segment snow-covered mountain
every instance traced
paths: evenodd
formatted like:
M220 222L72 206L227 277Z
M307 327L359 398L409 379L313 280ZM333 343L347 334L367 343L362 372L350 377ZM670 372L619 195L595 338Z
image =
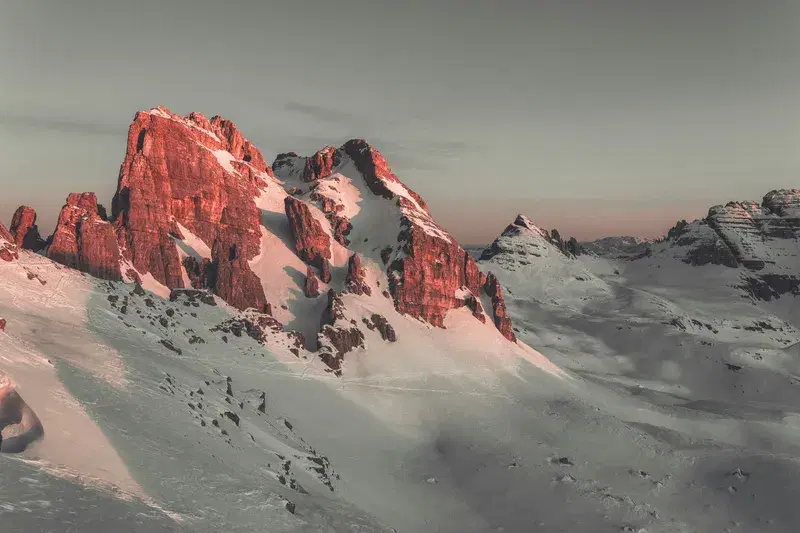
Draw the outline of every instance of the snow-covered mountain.
M522 214L476 259L432 218L423 198L402 183L376 148L358 139L311 155L279 154L272 164L227 119L175 115L162 107L135 115L110 212L90 192L69 195L53 236L41 238L33 209L21 206L8 228L0 224L0 523L10 531L304 531L432 533L557 532L793 531L799 517L792 502L798 490L798 356L800 317L791 290L765 301L743 279L793 276L790 241L796 237L795 192L772 195L745 225L740 211L712 222L736 261L709 247L710 261L697 261L684 226L659 243L609 241L590 246L539 228ZM622 250L645 244L648 251L636 259Z
M738 271L743 289L754 298L767 301L788 293L796 295L800 294L800 189L781 189L768 192L761 201L732 202L711 207L706 217L688 223L684 220L678 222L661 241L653 242L624 237L608 238L582 245L587 251L606 258L637 260L651 256L657 259L674 258L692 266L721 265Z

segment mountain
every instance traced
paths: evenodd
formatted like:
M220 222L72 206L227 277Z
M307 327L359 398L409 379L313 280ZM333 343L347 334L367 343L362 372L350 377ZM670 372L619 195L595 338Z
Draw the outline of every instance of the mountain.
M109 216L92 192L69 194L53 235L43 242L35 226L36 212L23 205L15 215L9 240L21 248L39 252L54 261L105 280L132 282L166 298L172 290L188 288L210 291L236 309L269 316L274 329L286 329L298 349L317 354L339 375L344 354L363 345L365 323L338 327L325 311L342 290L376 301L388 297L398 312L442 328L447 311L468 305L476 319L485 322L480 293L492 290L472 258L431 216L425 201L396 177L381 154L364 140L352 140L338 148L327 146L309 158L281 153L269 167L258 149L243 136L233 122L217 116L208 119L196 112L182 118L161 107L137 113L129 130L127 148ZM491 320L499 324L504 313L502 297L493 298ZM305 285L315 287L299 299L294 292ZM505 325L502 333L514 341Z
M650 253L651 247L651 241L643 238L628 236L612 236L599 239L593 241L580 243L582 249L589 253L614 259L637 259L645 256Z
M480 271L474 259L432 217L424 200L400 181L377 150L362 139L326 148L309 157L280 153L271 166L230 120L193 113L182 118L161 107L135 115L110 212L92 192L71 193L61 211L53 235L40 238L33 208L19 207L9 228L0 227L0 347L2 451L2 493L16 495L8 504L29 514L3 520L13 530L44 530L76 514L82 532L98 526L151 531L259 530L269 522L273 531L389 531L388 521L409 530L427 529L433 523L467 532L478 516L461 497L439 498L440 506L409 512L431 498L419 490L442 469L431 464L412 476L391 462L405 454L425 454L433 432L443 429L425 418L438 418L472 398L506 398L505 388L523 386L530 380L564 380L564 374L536 351L516 341L496 277ZM450 431L465 432L473 421L450 419ZM387 493L374 499L377 486ZM18 477L32 480L19 487Z
M733 202L711 207L706 217L688 223L684 220L679 221L660 242L637 241L626 238L610 238L584 244L586 249L600 256L635 260L646 256L673 257L692 266L720 265L739 271L744 291L754 298L767 301L785 294L800 294L800 189L782 189L768 192L760 203L755 201Z
M109 211L89 192L69 194L52 236L40 237L34 210L23 205L0 231L0 488L3 527L11 531L209 532L214 531L455 533L768 531L793 532L800 517L793 503L800 490L798 435L800 316L791 288L796 250L796 191L777 192L759 205L682 225L658 243L616 239L581 244L520 215L476 259L432 218L424 199L402 183L376 148L359 139L309 155L279 154L270 165L230 120L193 113L184 117L158 107L135 115ZM772 288L768 300L755 289L760 281Z

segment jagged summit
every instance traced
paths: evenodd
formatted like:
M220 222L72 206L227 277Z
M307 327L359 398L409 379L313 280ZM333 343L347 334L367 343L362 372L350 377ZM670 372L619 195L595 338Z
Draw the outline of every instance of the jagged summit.
M230 120L217 116L208 119L197 111L182 117L161 106L136 113L129 130L126 153L120 168L117 189L108 215L93 193L71 193L65 202L55 232L45 243L38 235L35 211L21 207L6 241L30 251L38 251L55 261L100 278L135 283L166 298L174 290L190 289L210 291L235 309L270 316L270 327L288 331L296 345L310 351L329 350L324 359L338 372L344 353L359 347L349 326L340 321L313 319L343 290L366 301L390 299L395 311L436 327L444 327L448 312L466 306L477 320L485 322L487 312L503 336L514 342L498 282L489 283L471 256L433 218L424 199L399 180L380 151L363 139L353 139L338 147L326 146L308 158L289 152L278 155L270 167L261 153ZM492 301L490 310L481 305L482 294Z
M508 253L537 256L542 254L536 250L543 251L553 247L560 253L568 257L575 257L583 252L575 237L564 241L556 228L549 231L536 226L526 215L518 214L514 221L506 227L498 238L481 253L480 260L485 261L499 254Z
M768 300L787 293L800 294L800 200L800 189L776 189L767 193L761 201L732 201L710 207L706 217L689 222L680 220L669 230L664 238L656 241L644 241L604 239L583 245L587 250L604 258L634 260L650 258L656 261L672 259L694 266L714 265L741 270L742 286L752 298Z
M610 236L591 241L580 243L581 248L587 253L603 257L614 259L625 259L630 260L643 257L650 253L651 239L633 236Z

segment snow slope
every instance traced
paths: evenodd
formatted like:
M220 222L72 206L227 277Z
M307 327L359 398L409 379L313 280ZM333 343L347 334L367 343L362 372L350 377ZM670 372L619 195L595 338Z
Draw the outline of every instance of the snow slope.
M726 286L725 267L695 268L677 261L615 262L591 256L569 258L525 234L519 261L482 262L505 283L506 300L522 339L539 348L556 366L532 349L505 342L490 323L482 327L465 308L449 313L444 331L396 315L384 296L343 295L349 319L357 320L377 312L390 318L399 342L388 344L374 331L366 331L366 348L347 354L343 379L332 378L318 359L290 355L277 334L262 343L218 328L239 314L218 301L215 306L180 298L174 302L133 293L130 285L97 281L25 253L17 263L0 262L0 315L8 320L7 332L0 334L0 367L41 420L46 436L20 455L0 454L0 515L17 530L57 531L67 519L77 531L154 531L268 531L555 532L793 531L799 517L792 502L799 489L796 461L800 433L795 362L800 332ZM370 283L386 283L376 262L366 257L365 266ZM360 210L352 220L365 222L381 215ZM573 286L575 276L587 277L582 292Z

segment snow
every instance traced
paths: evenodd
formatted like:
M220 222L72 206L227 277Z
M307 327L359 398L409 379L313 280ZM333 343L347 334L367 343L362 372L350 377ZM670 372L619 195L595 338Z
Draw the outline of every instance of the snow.
M307 267L295 252L294 242L285 212L284 199L287 195L280 184L270 178L265 189L261 191L255 202L261 213L261 232L260 253L249 262L249 267L260 279L267 301L271 303L273 316L290 330L300 331L308 339L314 339L318 328L318 318L326 302L323 296L316 299L306 298L303 293ZM327 289L327 285L320 281L320 290L323 295ZM333 269L337 280L341 280L344 274ZM285 304L288 309L283 309L281 303ZM329 228L327 219L324 224Z
M800 515L794 502L800 491L800 380L800 313L792 295L769 303L742 298L740 270L713 265L693 268L661 242L650 257L565 256L531 223L497 241L501 253L478 264L498 276L520 343L507 343L488 319L483 325L465 307L448 313L443 330L399 314L381 292L388 286L380 249L396 242L401 213L394 203L373 196L347 157L334 174L319 184L353 217L352 248L361 254L372 296L342 295L347 322L383 315L397 332L396 344L363 327L366 347L346 354L341 378L333 377L313 353L290 354L284 334L269 335L265 345L215 328L239 313L224 304L195 306L132 293L131 285L98 281L22 251L20 262L0 262L0 316L9 321L0 338L0 402L6 412L12 387L28 408L23 421L4 428L4 435L30 433L40 421L45 435L18 455L0 454L0 520L8 531L106 531L342 531L424 533L554 532L595 533L616 532L795 531ZM327 299L302 296L305 265L297 258L284 212L285 184L269 178L255 201L262 214L261 254L249 263L260 279L277 318L312 339ZM176 243L181 253L206 258L209 246L182 226L183 240ZM166 295L167 289L145 274L143 288ZM331 286L341 288L345 267L335 265ZM46 286L27 276L28 270L47 280Z
M211 131L199 126L193 121L185 118L178 115L172 114L162 107L156 107L145 112L148 114L173 121L182 125L196 130L206 135L214 140L218 143L222 142L218 136Z
M144 289L162 298L169 298L171 291L168 287L164 285L154 278L150 272L143 274L140 273L141 285Z
M211 151L220 165L224 169L231 174L240 175L240 173L234 169L230 161L235 161L236 159L229 151L219 149Z
M30 294L38 292L31 281L24 277L24 269L4 264L0 281L0 314L8 321L6 333L0 332L0 370L5 391L13 382L13 388L22 398L26 412L20 428L5 427L2 451L12 443L8 429L16 429L17 434L26 434L40 420L45 429L45 438L30 445L26 456L48 465L60 465L88 476L108 480L120 489L139 496L144 494L112 446L78 400L68 390L59 379L59 367L65 363L84 370L116 390L123 390L127 384L122 372L122 365L115 353L79 327L82 323L81 307L73 304L73 298L85 291L87 284L78 273L58 271L51 267L38 267L39 272L54 286L44 294ZM59 357L55 364L49 359L57 352Z

